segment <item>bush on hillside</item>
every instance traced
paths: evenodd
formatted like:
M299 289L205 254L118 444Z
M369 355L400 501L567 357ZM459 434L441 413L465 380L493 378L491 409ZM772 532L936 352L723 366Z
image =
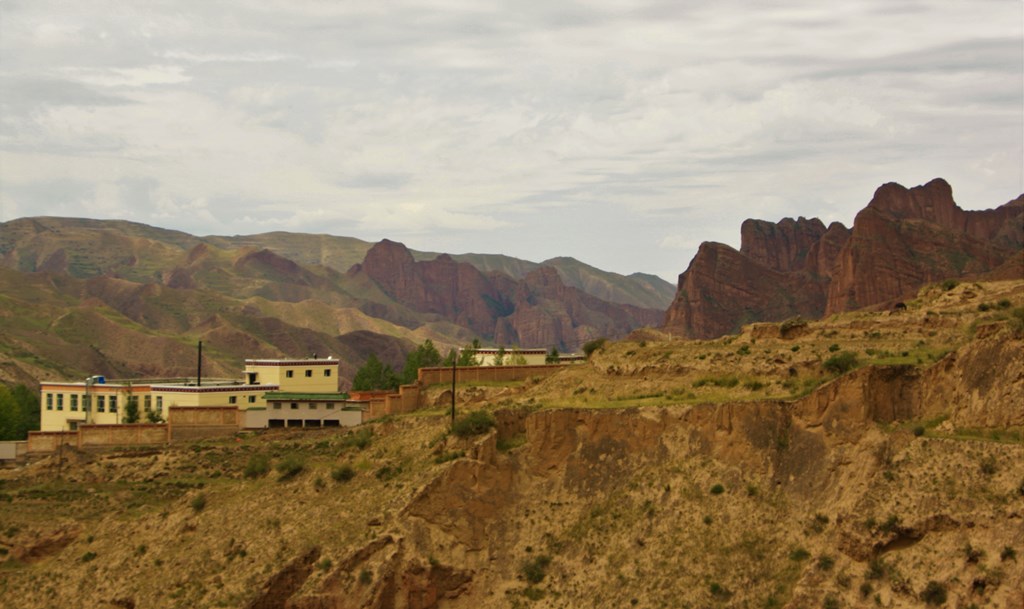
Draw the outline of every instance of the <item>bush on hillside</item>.
M457 436L463 438L483 434L487 432L496 425L496 421L491 413L483 410L477 410L463 416L456 420L452 427L452 432Z
M846 373L855 368L858 364L858 359L856 353L849 351L844 351L831 357L824 361L823 367L826 371L837 375Z
M263 454L257 454L251 456L243 472L244 476L247 478L257 478L266 475L270 470L270 460L268 456Z

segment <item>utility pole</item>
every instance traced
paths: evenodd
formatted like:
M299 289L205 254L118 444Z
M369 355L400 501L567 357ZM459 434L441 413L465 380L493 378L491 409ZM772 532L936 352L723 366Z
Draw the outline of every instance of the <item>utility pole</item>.
M457 363L459 354L459 350L457 347L453 350L452 367L452 379L451 402L451 423L454 428L455 421L456 386L456 381Z

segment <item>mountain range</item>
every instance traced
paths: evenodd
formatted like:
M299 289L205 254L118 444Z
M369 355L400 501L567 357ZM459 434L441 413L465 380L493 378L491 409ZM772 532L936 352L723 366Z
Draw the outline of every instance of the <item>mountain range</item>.
M572 351L594 337L622 337L637 327L659 325L674 292L671 284L651 275L618 276L565 257L537 263L496 255L452 255L413 251L388 239L376 244L346 237L275 232L258 235L201 237L126 221L38 217L0 223L0 315L7 321L0 330L0 380L31 383L40 378L70 378L97 373L112 376L194 376L196 340L205 341L205 375L233 377L246 357L305 356L313 353L332 354L343 360L342 376L348 379L371 352L396 367L413 345L429 338L440 345L464 344L477 337L486 343Z
M705 241L675 287L652 275L609 273L564 256L537 263L501 255L419 252L387 239L376 244L348 237L278 232L244 236L197 236L126 221L38 217L13 220L0 225L0 381L33 385L42 379L69 379L97 373L117 377L195 375L195 342L205 341L204 375L234 377L246 357L301 357L317 353L340 357L343 379L349 379L370 353L397 368L414 345L429 338L444 348L480 339L485 344L573 351L595 337L620 338L641 327L660 327L677 336L708 339L736 332L746 323L822 316L864 308L885 308L913 298L921 286L946 280L1024 279L1024 195L993 210L965 211L955 203L949 183L937 179L911 189L892 183L881 186L850 227L813 218L743 221L740 249Z

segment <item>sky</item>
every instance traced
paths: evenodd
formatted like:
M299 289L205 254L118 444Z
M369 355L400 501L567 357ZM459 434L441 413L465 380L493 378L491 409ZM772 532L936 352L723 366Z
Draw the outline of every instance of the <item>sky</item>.
M125 219L201 235L249 234L281 230L399 241L418 251L504 254L534 261L567 255L608 271L654 273L674 283L704 240L739 246L740 223L747 218L816 217L849 225L882 183L895 182L911 187L942 176L963 209L994 208L1024 193L1024 4L1020 0L694 1L428 0L424 1L228 0L108 1L0 0L0 221L42 215Z

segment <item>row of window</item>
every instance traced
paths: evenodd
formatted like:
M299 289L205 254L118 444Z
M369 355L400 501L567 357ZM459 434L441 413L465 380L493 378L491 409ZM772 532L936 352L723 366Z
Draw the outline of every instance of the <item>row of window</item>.
M294 378L294 370L286 370L285 373L286 378ZM328 368L323 370L323 377L331 377L331 369ZM313 371L310 369L305 369L305 377L310 378L313 376Z
M91 396L95 403L97 412L107 412L116 413L118 409L118 400L116 395L107 396L103 395ZM48 393L46 396L46 410L64 411L65 395ZM79 411L80 402L82 412L89 410L88 405L87 396L81 396L77 394L69 394L68 399L69 411ZM161 407L160 397L158 399L158 408Z
M272 409L278 410L282 409L282 404L279 402L274 402L272 405ZM305 405L311 410L315 410L319 407L317 403L309 403ZM323 404L326 409L330 410L335 408L335 404L329 402ZM299 403L290 403L290 409L295 410L299 408Z
M101 395L87 396L76 394L69 394L67 400L70 411L79 411L80 407L82 411L88 410L86 398L91 397L95 403L97 412L107 412L116 413L118 409L118 395ZM65 394L46 393L45 397L47 410L63 411L65 403ZM145 411L152 411L154 402L153 396L147 395L143 397ZM155 411L162 414L163 408L163 396L155 396ZM256 401L256 395L248 395L246 401L253 405ZM228 400L229 404L237 404L237 396L229 396ZM130 396L129 400L138 400L138 396Z
M256 401L256 395L250 395L246 397L249 404L254 404ZM237 396L229 396L228 403L233 405L237 403Z

